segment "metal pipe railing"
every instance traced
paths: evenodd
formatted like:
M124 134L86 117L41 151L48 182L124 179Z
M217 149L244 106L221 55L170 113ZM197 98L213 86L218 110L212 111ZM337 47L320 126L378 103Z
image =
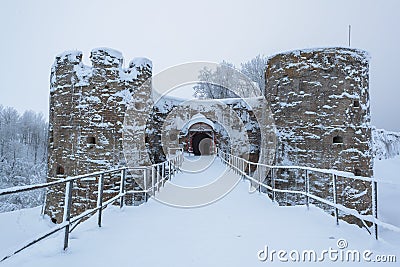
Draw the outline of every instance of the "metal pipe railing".
M299 166L276 166L252 162L234 155L227 153L217 148L217 154L222 160L226 164L237 174L242 176L264 188L272 193L272 201L276 201L275 193L287 193L304 195L306 199L306 205L309 206L309 200L310 198L334 208L335 212L336 223L339 224L339 210L349 215L351 215L361 220L366 227L366 229L370 232L365 223L367 221L373 224L375 238L378 239L378 226L400 233L400 228L396 226L378 220L377 195L378 180L368 177L356 176L351 173L340 171ZM337 178L338 176L354 180L357 180L371 183L372 193L372 215L366 215L360 214L357 210L349 208L337 203ZM304 191L281 189L276 188L275 181L276 169L291 169L304 170L305 172ZM332 175L333 193L333 202L314 195L310 193L309 171ZM258 179L252 178L250 170L247 174L243 167L245 163L255 165L257 169L261 168L270 169L271 186L264 183L260 177Z
M70 228L73 223L79 223L85 218L98 212L98 218L97 223L100 228L102 224L102 210L119 199L121 209L124 204L124 198L127 194L144 193L146 202L147 198L149 192L154 194L160 190L160 184L164 186L165 180L170 180L180 167L184 159L183 154L180 152L163 162L148 166L134 167L124 167L116 169L95 172L87 174L70 177L60 180L46 183L8 188L0 190L0 196L12 194L44 188L50 187L56 185L65 184L66 188L64 195L64 209L63 222L44 233L29 241L20 248L4 256L0 261L1 262L7 259L23 250L65 228L64 241L64 250L68 248L69 243L69 234L76 226L71 229ZM73 185L75 181L93 177L99 177L97 189L98 197L96 207L85 211L75 217L71 217L72 195ZM119 194L104 202L103 201L104 175L117 173L120 172L121 178ZM134 190L126 191L126 171L137 171L139 170L143 172L144 190ZM151 169L151 187L147 188L147 172ZM166 171L166 164L168 167L168 174ZM159 171L161 166L161 177Z

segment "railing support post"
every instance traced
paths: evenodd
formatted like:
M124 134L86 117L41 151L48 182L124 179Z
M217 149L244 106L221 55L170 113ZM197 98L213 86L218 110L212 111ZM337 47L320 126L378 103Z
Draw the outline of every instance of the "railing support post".
M242 158L241 160L241 171L243 179L244 181L245 178L245 174L246 176L245 171L245 162Z
M333 185L333 196L334 204L337 205L337 175L333 174L332 173ZM335 212L336 224L339 225L339 214L338 209L335 205Z
M103 191L104 177L104 173L100 174L98 181L98 197L97 201L98 213L98 226L101 227L102 221L102 213L103 195Z
M377 181L374 181L370 184L372 184L372 197L373 199L372 203L373 213L373 217L376 219L378 219L378 206L377 185ZM374 222L374 229L375 239L378 240L378 226L376 222Z
M240 157L239 159L240 169L240 173L242 177L243 181L244 179L244 173L243 172L245 168L244 167L244 162Z
M308 170L305 170L305 181L304 179L305 185L304 183L306 198L306 204L308 210L309 208L309 182L308 183L309 178L308 174Z
M171 174L171 164L172 166L171 161L172 160L168 160L168 178L170 181L172 177Z
M171 178L174 176L174 161L171 159L170 163L171 169L170 168Z
M271 168L271 179L272 195L272 200L274 203L276 198L275 193L275 176L274 178L275 173L275 169L273 168Z
M152 186L152 190L153 196L155 195L155 191L156 191L155 187L156 181L156 173L155 169L156 170L154 166L151 166L151 176Z
M177 165L178 159L174 159L174 177L178 171L178 163Z
M238 170L238 174L241 175L241 167L242 169L241 165L242 166L241 163L240 159L241 158L237 157Z
M65 251L68 247L69 237L70 221L71 207L72 197L72 193L73 181L70 181L66 183L65 199L64 206L64 223L67 223L65 228L64 243L64 249Z
M123 194L125 193L125 187L126 173L126 169L124 169L121 171L121 175L120 192L121 195L120 200L120 208L122 208L124 204L124 200L125 198Z
M235 156L235 165L236 173L239 175L240 174L239 161L238 157Z
M145 197L145 201L146 203L148 199L147 192L147 176L148 168L145 168L143 172L144 180L144 189Z
M162 172L161 170L162 178L161 176L162 180L162 186L164 186L165 176L165 162L163 162L162 165Z
M257 169L258 169L259 179L258 190L260 194L261 191L261 181L262 171L262 167L260 164Z
M159 163L156 168L156 174L157 180L156 178L157 182L157 192L159 192L160 186L160 168Z

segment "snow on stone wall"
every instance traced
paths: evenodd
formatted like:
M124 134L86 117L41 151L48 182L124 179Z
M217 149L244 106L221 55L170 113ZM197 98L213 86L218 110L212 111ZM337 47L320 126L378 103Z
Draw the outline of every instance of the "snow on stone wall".
M271 105L271 109L274 115L278 138L278 144L276 158L276 165L296 165L338 170L352 172L358 175L372 177L372 162L371 135L368 82L369 64L369 57L366 52L354 49L342 48L323 48L292 51L276 55L269 58L266 70L266 83L265 96ZM371 213L370 186L341 179L339 183L339 189L340 201L365 213ZM331 177L322 177L314 174L310 184L315 194L328 199L332 197ZM281 174L280 187L301 190L304 185L304 174L294 173L287 171ZM300 203L305 200L289 194L281 194L280 203L287 204Z
M178 98L171 97L167 95L162 97L155 103L151 118L147 126L147 142L148 150L154 162L159 162L165 158L165 147L171 147L178 146L179 139L172 138L174 142L169 141L171 138L162 138L163 134L167 135L166 131L171 131L171 134L178 134L183 130L180 134L185 134L185 126L195 115L199 113L203 115L215 125L217 145L227 151L233 152L237 155L246 155L252 160L258 162L258 158L260 151L260 144L261 138L259 125L250 107L246 102L250 101L253 107L259 107L262 102L255 99L241 99L195 100L185 101ZM167 128L160 127L160 125L168 125ZM162 144L166 142L169 144Z
M122 128L127 105L131 100L142 96L138 91L140 87L152 74L152 63L147 59L138 59L133 61L128 68L123 68L123 58L121 53L115 50L107 48L98 48L92 50L90 57L91 66L87 66L82 63L82 51L68 51L57 55L51 71L49 127L48 181L52 181L60 178L114 168L125 164L122 146ZM93 208L96 204L96 195L89 193L95 191L96 179L92 181L78 182L74 195L73 215L88 208ZM59 222L61 221L64 187L54 187L47 193L46 213ZM106 192L118 191L118 177L106 177ZM148 99L151 95L151 89L148 89ZM141 98L139 103L144 103Z

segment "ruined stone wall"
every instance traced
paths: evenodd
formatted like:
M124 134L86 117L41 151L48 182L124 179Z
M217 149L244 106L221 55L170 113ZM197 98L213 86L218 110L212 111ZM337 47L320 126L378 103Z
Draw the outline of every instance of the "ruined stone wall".
M271 153L275 155L275 165L298 165L352 172L357 175L372 176L371 133L369 111L368 76L368 55L360 50L340 48L333 48L295 51L276 55L269 59L266 71L266 82L265 97L271 107L261 98L244 99L253 102L254 111L242 99L208 100L188 101L182 104L173 99L170 104L164 101L153 104L151 83L145 83L152 75L151 61L144 59L138 59L131 62L128 68L123 68L122 54L112 49L101 48L92 50L90 57L93 66L85 66L82 62L82 53L78 51L66 52L57 56L52 68L50 98L48 182L70 176L128 165L146 165L164 160L168 147L175 148L179 146L179 135L183 125L197 113L201 113L215 123L217 142L219 146L236 155L247 157L252 161L270 164ZM338 202L368 215L371 211L370 185L339 177ZM78 182L73 189L73 215L96 206L97 177ZM285 189L304 190L305 173L284 169L275 174L277 188ZM61 221L64 196L64 186L50 188L46 201L46 213L57 221ZM310 189L313 194L332 201L331 176L310 172ZM118 191L120 178L116 176L105 177L105 190L106 198L112 197ZM296 195L277 194L278 203L287 205L304 204L304 198ZM130 190L144 185L134 182L133 177L138 178L141 173L132 173L127 183ZM277 134L278 144L275 151L275 135L274 126ZM271 183L271 172L265 180ZM123 153L123 147L128 147L127 153ZM270 108L275 118L270 118ZM126 116L128 102L132 104L129 108ZM331 212L329 207L320 206Z
M165 147L179 147L179 137L175 138L174 135L178 136L182 127L196 114L200 113L213 122L216 128L216 144L225 151L233 152L237 155L242 155L257 163L260 152L260 144L261 140L259 124L250 107L243 100L239 99L230 99L223 103L224 100L217 101L211 100L193 100L185 103L173 102L167 100L156 102L146 128L146 143L150 157L152 158L153 162L159 162L165 159ZM258 107L263 103L257 102L257 98L253 98L253 105ZM226 127L230 127L232 130L230 133Z
M123 68L123 58L120 52L106 48L93 49L90 56L92 66L87 66L82 63L82 52L78 51L64 52L56 57L51 73L49 135L48 172L48 182L66 177L119 167L125 165L122 144L122 128L127 105L143 82L150 78L152 74L152 66L150 61L146 59L138 59L131 61L128 68ZM97 197L94 193L97 185L97 178L77 182L73 192L73 215L95 206ZM64 186L54 187L48 192L46 202L46 214L60 222L62 217ZM105 188L106 198L111 197L119 188L119 176L114 176L106 177ZM132 182L131 186L135 186Z
M366 52L354 49L340 48L327 48L325 49L301 50L279 54L269 58L266 70L266 83L265 96L271 107L277 129L278 144L275 159L276 165L293 165L306 166L351 172L357 175L372 177L371 132L368 84L369 74L369 58ZM340 189L338 193L339 201L352 208L356 208L363 213L371 213L370 185L343 178L338 181ZM332 200L332 192L331 177L310 173L310 180L313 193L327 199ZM284 169L280 174L279 185L282 189L289 188L303 190L304 186L304 174L294 173ZM296 196L281 193L280 198L281 204L297 204L303 201Z

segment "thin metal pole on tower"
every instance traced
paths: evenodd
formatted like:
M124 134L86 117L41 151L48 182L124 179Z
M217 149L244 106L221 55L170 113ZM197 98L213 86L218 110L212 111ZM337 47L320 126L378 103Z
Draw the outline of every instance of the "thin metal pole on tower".
M351 44L351 25L349 25L348 28L348 45L350 48Z

